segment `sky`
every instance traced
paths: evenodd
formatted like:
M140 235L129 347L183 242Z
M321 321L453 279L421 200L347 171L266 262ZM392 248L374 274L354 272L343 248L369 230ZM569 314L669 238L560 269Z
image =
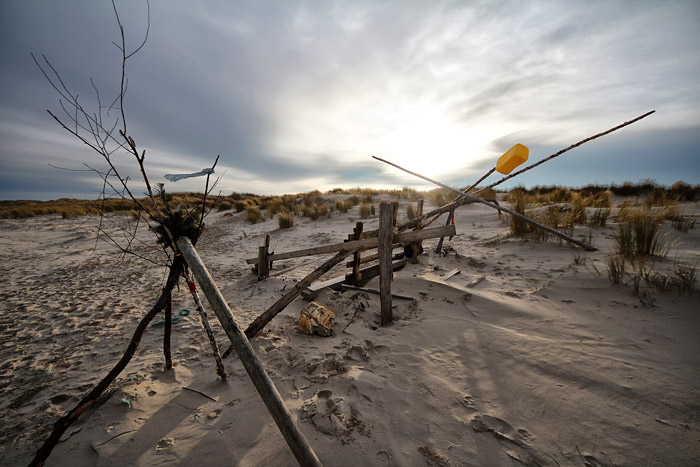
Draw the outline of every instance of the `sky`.
M152 183L164 182L168 191L204 191L204 177L167 183L164 174L200 172L221 155L216 171L221 193L281 194L356 187L432 189L427 183L371 158L373 154L452 186L467 186L479 178L516 142L529 146L531 164L565 147L652 110L656 113L619 131L581 146L501 186L616 184L650 179L665 185L700 182L700 2L652 0L528 1L218 1L150 0L150 33L144 47L126 62L128 86L123 105L129 134L146 153L145 166ZM85 166L105 171L102 157L59 126L47 109L69 122L53 89L30 56L46 57L87 111L99 112L93 81L106 108L119 91L121 74L120 35L111 1L2 0L0 12L0 199L98 198L103 181ZM148 5L142 0L116 0L130 52L142 42L148 23ZM134 157L116 153L112 158L136 192L143 191ZM104 108L103 125L112 126L121 112Z

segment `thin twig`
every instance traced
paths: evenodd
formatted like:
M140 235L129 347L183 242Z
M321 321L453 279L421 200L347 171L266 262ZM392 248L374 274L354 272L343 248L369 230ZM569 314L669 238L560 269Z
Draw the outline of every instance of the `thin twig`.
M217 402L217 400L210 396L200 391L187 387L182 387L182 389L190 391L201 395L212 401Z

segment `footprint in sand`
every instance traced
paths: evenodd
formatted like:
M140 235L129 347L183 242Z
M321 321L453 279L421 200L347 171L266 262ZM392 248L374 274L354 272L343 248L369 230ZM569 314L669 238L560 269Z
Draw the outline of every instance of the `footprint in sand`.
M542 452L536 450L529 445L531 438L530 433L523 429L516 430L508 423L501 419L485 414L480 414L473 417L470 424L473 430L478 433L490 433L497 441L506 454L512 458L526 465L545 465L547 464L541 457Z
M333 436L340 437L343 444L353 440L352 435L354 431L364 436L371 437L371 432L359 418L360 412L352 405L347 406L343 398L339 397L334 397L331 390L321 390L311 398L305 401L301 408L301 419L310 421L319 432Z
M175 442L173 438L164 438L159 441L154 448L154 454L159 455L161 454L172 453L175 445Z

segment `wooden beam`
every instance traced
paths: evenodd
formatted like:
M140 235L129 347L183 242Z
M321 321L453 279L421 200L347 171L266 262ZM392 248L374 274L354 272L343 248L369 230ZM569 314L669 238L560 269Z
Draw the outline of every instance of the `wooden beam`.
M395 210L392 204L382 203L380 207L378 244L380 277L380 291L381 317L380 322L382 326L392 323L393 319L391 288L391 283L393 272L391 265L392 261L392 254L394 215Z
M357 287L342 283L340 287L344 290L354 290L372 293L380 295L380 290L369 288ZM392 297L395 298L407 300L416 300L415 298L397 294L392 294Z
M304 289L347 257L354 252L352 250L342 250L328 260L299 282L288 292L274 304L254 320L248 327L245 332L247 338L252 338L258 334L270 320L274 318L279 313L301 293Z
M306 439L298 429L289 411L272 381L254 352L245 334L241 332L226 301L211 276L198 254L187 237L180 237L177 241L178 248L201 287L251 379L286 441L300 465L321 466L319 459Z
M285 259L343 251L348 250L351 252L361 248L376 248L378 244L377 237L370 237L365 239L350 241L342 243L326 245L285 253L268 255L268 261L279 261ZM454 225L449 226L439 227L414 231L402 232L393 236L394 243L406 243L444 236L456 235L456 231ZM257 257L246 259L247 264L254 264L258 261Z
M377 252L373 254L363 257L361 257L360 262L361 264L365 264L369 262L378 260L379 257ZM403 244L401 243L394 243L393 248L395 250L400 248L403 249ZM352 267L354 263L351 261L346 262L346 267Z
M360 270L359 277L359 281L361 284L378 275L379 275L379 264L377 264ZM407 264L408 260L406 257L402 259L397 261L392 262L392 269L395 270L401 268Z

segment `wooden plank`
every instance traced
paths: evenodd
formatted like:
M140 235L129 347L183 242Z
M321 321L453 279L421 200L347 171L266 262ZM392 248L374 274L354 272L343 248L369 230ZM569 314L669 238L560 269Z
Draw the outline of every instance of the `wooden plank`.
M359 261L359 264L364 264L378 259L378 253L376 253L365 257L361 257ZM354 264L354 260L346 263L346 267L353 267L355 263Z
M369 288L357 287L346 284L341 284L342 290L354 290L367 292L375 294L380 294L380 290ZM415 298L401 295L397 294L392 294L392 297L395 298L407 300L416 300Z
M350 255L354 250L344 250L339 252L316 269L299 282L288 292L274 304L254 320L248 327L245 332L246 336L249 338L256 336L264 327L268 322L278 314L301 293L301 291L309 286L316 280Z
M227 303L198 254L187 237L180 237L177 241L178 247L193 274L199 283L211 306L225 331L252 381L290 448L300 465L322 466L319 459L306 439L298 429L289 411L272 381L254 352L247 337L239 328Z
M443 277L444 280L447 280L455 275L460 273L461 272L460 269L453 269L446 273Z
M268 255L268 261L277 261L306 256L337 252L347 250L354 251L361 248L376 248L378 244L378 239L374 237L364 239L351 241L342 243L326 245L300 250L278 254ZM454 224L442 227L412 231L402 232L393 236L394 243L406 243L444 236L455 235L456 231ZM255 264L258 257L246 259L247 264Z
M471 281L466 285L467 288L471 288L475 286L479 283L484 279L486 278L486 274L482 274L480 275Z
M383 203L380 206L378 247L379 257L380 281L381 325L384 326L392 323L393 319L391 288L391 282L393 273L392 266L392 257L394 208L393 204Z
M361 270L360 272L359 281L362 284L370 279L379 275L379 263ZM408 261L405 257L403 259L396 261L392 262L392 269L394 270L399 269L406 265ZM348 279L349 274L346 278Z
M378 253L374 253L374 254L364 257L361 258L360 261L361 264L365 264L369 262L377 260L379 258ZM399 243L395 243L393 246L394 251L395 250L400 248L403 249L403 244ZM348 267L352 267L354 263L350 261L346 263L347 268Z

